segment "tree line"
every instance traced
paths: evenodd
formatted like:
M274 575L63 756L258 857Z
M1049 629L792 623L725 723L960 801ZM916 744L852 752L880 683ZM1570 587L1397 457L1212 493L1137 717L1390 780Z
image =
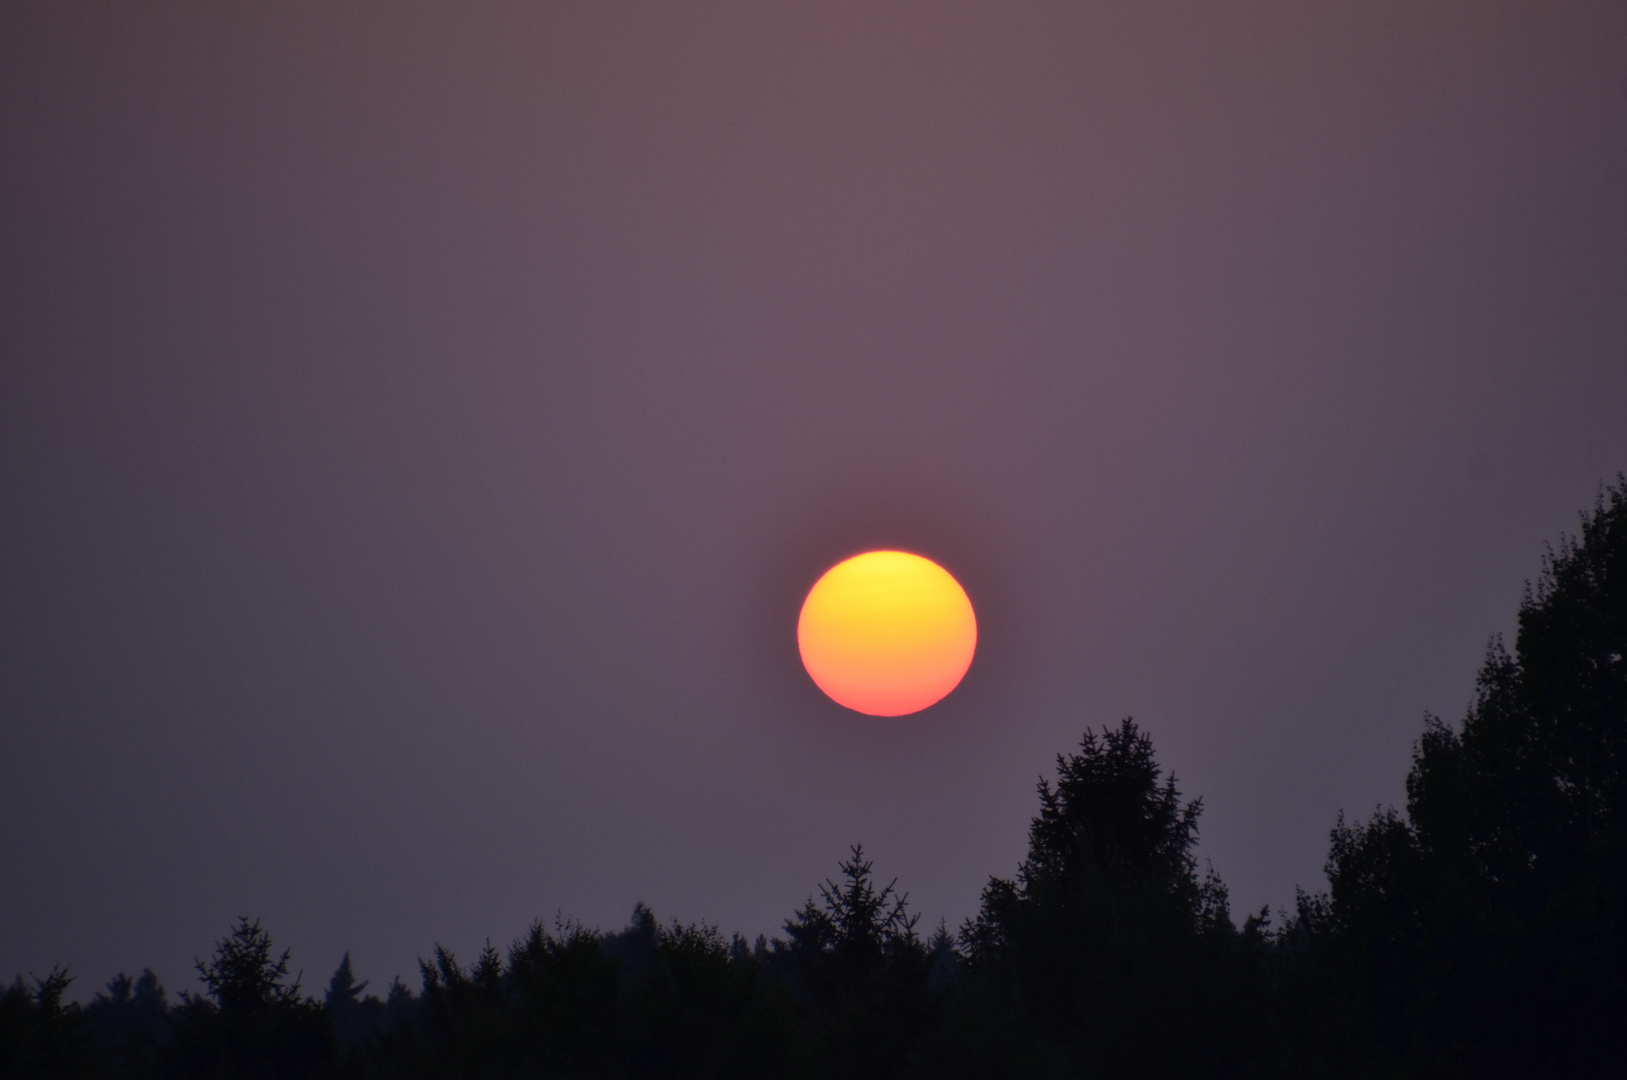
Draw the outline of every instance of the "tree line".
M1223 882L1194 859L1201 801L1185 799L1157 761L1150 737L1131 720L1085 736L1040 786L1026 854L1013 878L991 878L974 918L924 934L906 899L857 846L775 938L749 942L705 924L662 923L642 904L620 932L539 923L503 952L489 946L467 963L441 947L421 963L419 985L368 994L345 957L321 996L305 993L261 924L242 918L198 966L201 989L170 1000L151 972L117 978L87 1005L65 1004L66 972L15 981L0 997L0 1077L694 1077L1104 1077L1619 1077L1627 1072L1627 484L1620 476L1583 518L1580 533L1551 550L1521 605L1513 653L1494 641L1479 673L1474 701L1459 724L1427 717L1407 779L1405 809L1335 826L1330 839L1327 892L1298 894L1291 911L1233 917Z

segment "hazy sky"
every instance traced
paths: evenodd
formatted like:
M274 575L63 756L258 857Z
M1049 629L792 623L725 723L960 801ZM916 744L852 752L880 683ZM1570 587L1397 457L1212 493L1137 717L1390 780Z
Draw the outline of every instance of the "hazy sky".
M83 998L117 972L152 965L174 990L238 914L260 917L318 990L347 948L377 988L440 942L466 954L558 914L619 928L639 899L666 916L770 934L860 840L925 918L957 924L1024 854L1036 780L1083 732L1133 713L1203 813L1201 846L1242 912L1317 887L1334 817L1396 801L1425 710L1459 718L1490 635L1506 631L1544 549L1627 461L1627 5L1599 2L946 3L8 4L0 17L0 978L71 962ZM881 721L837 708L800 671L793 628L803 592L834 561L880 545L929 554L961 579L980 616L980 651L961 689L923 714Z

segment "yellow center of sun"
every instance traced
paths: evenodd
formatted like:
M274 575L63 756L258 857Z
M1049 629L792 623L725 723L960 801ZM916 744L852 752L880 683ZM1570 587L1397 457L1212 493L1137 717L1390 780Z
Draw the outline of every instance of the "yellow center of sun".
M798 622L798 643L803 663L815 683L832 699L853 710L871 715L894 716L916 712L937 702L956 687L970 665L976 645L976 621L969 599L959 584L946 570L924 557L900 551L873 551L847 559L827 571L807 594Z

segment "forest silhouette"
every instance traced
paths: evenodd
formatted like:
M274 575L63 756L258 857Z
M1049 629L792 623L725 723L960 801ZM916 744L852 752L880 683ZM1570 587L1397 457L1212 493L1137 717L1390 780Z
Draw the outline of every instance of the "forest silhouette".
M1199 871L1194 854L1201 809L1158 764L1150 736L1131 720L1085 735L1040 785L1027 854L1012 879L990 879L975 918L924 935L896 882L884 881L858 845L774 939L725 937L713 925L662 923L642 904L619 933L541 922L503 952L489 946L467 963L439 946L421 963L420 984L367 993L346 956L320 996L289 980L289 957L256 920L240 919L197 966L201 989L171 1001L152 973L117 977L88 1004L66 1004L67 972L17 979L0 997L0 1077L936 1077L1622 1077L1627 1067L1627 480L1620 475L1582 518L1581 532L1551 549L1520 607L1513 654L1494 639L1461 723L1427 717L1406 781L1406 806L1331 830L1326 893L1300 893L1275 922L1268 909L1234 920L1221 879Z

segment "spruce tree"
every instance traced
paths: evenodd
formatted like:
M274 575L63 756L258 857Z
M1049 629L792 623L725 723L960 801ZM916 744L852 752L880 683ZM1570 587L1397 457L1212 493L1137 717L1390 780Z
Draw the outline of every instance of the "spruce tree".
M1222 884L1215 878L1199 879L1194 853L1201 801L1182 802L1174 776L1164 778L1149 737L1128 718L1116 729L1086 732L1076 753L1058 756L1056 780L1039 782L1040 811L1030 826L1029 851L1014 880L993 878L984 890L980 914L963 929L981 1019L992 1030L984 1051L1023 1071L1045 1075L1197 1075L1222 1069L1200 1030L1206 1016L1197 1013L1210 940L1233 937Z
M1365 825L1336 828L1329 863L1331 895L1325 907L1302 905L1318 949L1313 967L1332 994L1343 994L1352 1023L1322 1025L1346 1052L1315 1054L1419 1075L1444 1073L1494 1077L1616 1075L1627 1055L1627 509L1627 478L1619 478L1583 517L1580 535L1560 540L1521 605L1513 655L1494 639L1478 678L1475 698L1460 726L1428 718L1407 783L1407 814L1381 813Z

